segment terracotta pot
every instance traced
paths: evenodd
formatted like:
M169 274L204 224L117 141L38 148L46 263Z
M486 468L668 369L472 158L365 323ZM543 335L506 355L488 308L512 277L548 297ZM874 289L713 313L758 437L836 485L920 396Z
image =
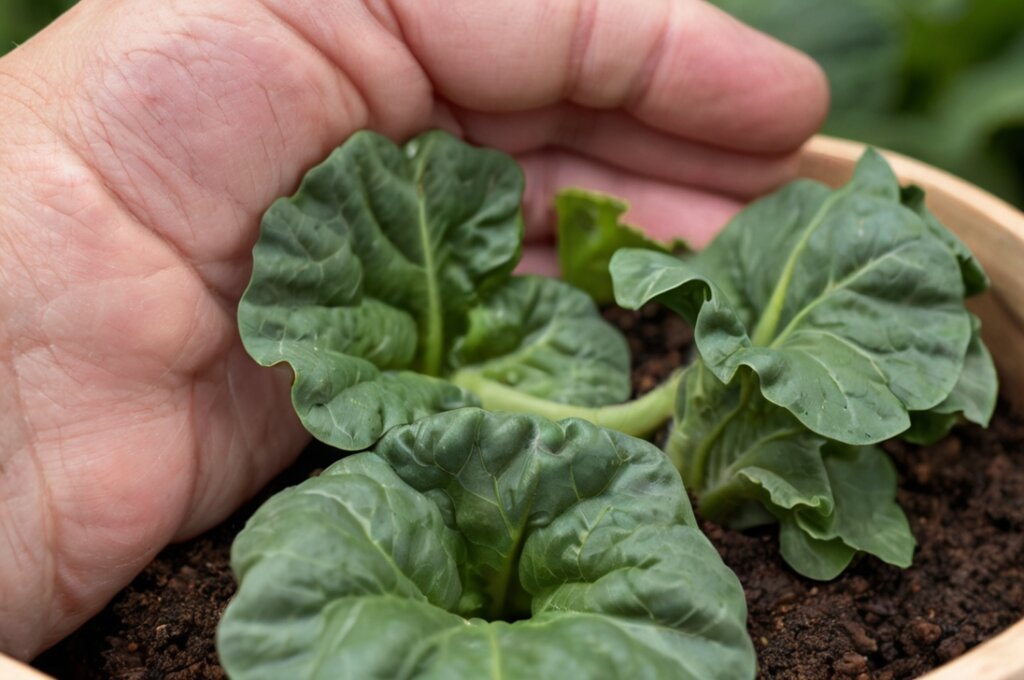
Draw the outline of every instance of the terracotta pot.
M994 356L999 369L1003 392L1014 401L1015 408L1024 414L1024 214L982 190L933 167L887 151L886 156L903 182L918 184L926 191L928 205L943 223L959 235L981 262L992 280L992 290L972 302L971 309L982 318L984 339ZM998 636L980 645L961 657L927 674L920 680L961 680L977 678L988 680L1024 680L1024 623L1024 618ZM802 151L800 175L834 185L845 183L864 149L862 144L820 136L810 141ZM0 678L15 680L41 680L49 677L0 655Z

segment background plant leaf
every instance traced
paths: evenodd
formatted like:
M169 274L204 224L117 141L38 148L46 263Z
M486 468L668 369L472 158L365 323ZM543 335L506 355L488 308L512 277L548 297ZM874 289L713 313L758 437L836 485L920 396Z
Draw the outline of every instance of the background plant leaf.
M832 106L825 128L826 133L900 151L948 170L1019 204L1024 200L1024 101L1016 84L1024 80L1024 4L1016 0L845 0L841 2L817 2L813 0L713 0L740 19L808 53L821 64L831 82Z
M558 260L563 280L585 292L601 305L614 301L612 281L608 268L612 255L620 248L637 248L679 254L690 250L684 240L676 239L669 243L661 243L646 236L642 230L624 223L621 218L628 209L627 203L611 196L579 189L565 189L556 196Z

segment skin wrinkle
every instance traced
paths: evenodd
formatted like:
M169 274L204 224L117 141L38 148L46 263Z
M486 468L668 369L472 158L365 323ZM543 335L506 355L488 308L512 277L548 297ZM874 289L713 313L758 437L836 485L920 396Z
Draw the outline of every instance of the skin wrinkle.
M192 455L192 464L190 468L193 472L188 486L189 492L186 507L194 511L208 495L211 476L207 471L208 466L199 446L190 448ZM217 385L216 381L205 376L215 372L212 368L192 383L188 417L197 441L201 440L199 432L206 429L199 426L209 415L209 409L199 409L200 400L198 396L201 390L211 385ZM236 399L231 387L232 372L226 370L229 394L228 403L232 411L238 413ZM174 537L178 539L189 535L189 523L187 520ZM242 465L243 477L251 477L253 472L248 465ZM234 450L229 439L226 451ZM251 488L251 482L247 479L244 488ZM237 428L231 434L232 439L235 435ZM241 418L238 422L245 422Z
M188 225L192 234L196 231L195 221L188 217L179 188L184 188L190 195L195 189L204 194L205 201L216 195L221 196L222 192L232 200L234 214L238 215L238 207L242 201L229 185L222 187L213 187L219 190L217 194L212 194L202 186L197 184L192 175L196 174L197 166L201 164L191 152L191 147L185 152L171 154L169 150L181 146L175 140L187 137L186 131L179 127L169 134L162 133L159 139L155 138L153 130L159 131L161 125L165 127L168 123L152 122L148 119L143 121L136 117L132 120L118 120L117 134L124 132L134 135L145 134L147 138L140 138L140 143L131 159L132 163L146 163L143 157L140 161L139 156L152 156L151 149L170 161L165 165L184 169L181 177L187 178L183 183L177 178L171 178L165 175L160 178L170 190L163 192L167 199L175 201L174 212L185 216L184 220L174 220L179 224ZM154 86L150 84L154 77L158 79L166 77L172 79L169 83L172 92L182 91L187 92L202 91L206 101L218 102L217 110L222 110L219 104L220 99L202 86L202 82L196 82L199 77L192 69L191 59L199 59L206 62L212 61L204 55L208 50L196 49L194 44L215 44L199 37L212 29L195 29L185 32L177 31L177 37L163 38L169 45L169 49L157 50L150 50L149 54L162 55L153 59L168 59L172 62L188 65L187 69L166 70L149 73L155 67L143 64L119 66L117 71L121 76L119 83L121 88L137 97L139 90L136 81L142 81L139 86L153 90ZM102 121L103 111L108 115L115 111L114 107L119 106L119 99L106 97L100 101L92 100L87 108L92 110ZM264 181L258 181L252 173L257 164L247 164L241 167L247 172L236 173L236 177L247 179L249 186L264 185ZM238 42L238 37L233 35L232 40L216 42L217 48L225 50L229 54L243 55L243 51L232 43ZM247 69L239 62L232 64L231 60L226 60L220 71L238 70L243 71L267 70L263 64ZM162 110L174 105L174 101L166 99L171 95L156 94L158 107ZM158 229L162 235L168 238L183 251L184 246L171 230ZM238 241L242 248L236 248L231 257L243 258L248 248L244 241ZM240 85L230 84L228 95L242 87L247 89L254 78L250 77ZM280 129L282 116L274 109L269 111L268 120L273 118ZM258 92L261 99L266 100L268 89L261 80ZM272 135L258 135L259 143L266 147ZM271 163L263 163L267 168L273 167L272 176L280 177L280 169ZM214 79L214 86L219 87L226 84L224 78ZM137 99L136 107L141 108L148 103L146 99ZM182 156L190 160L184 165L173 156ZM183 253L184 259L194 261L193 253ZM102 174L106 174L97 162L90 162ZM188 57L175 58L174 52L191 55ZM303 70L309 72L310 68L302 67L292 69L297 73ZM207 221L211 215L204 213L197 216ZM197 18L189 20L192 25L203 19ZM197 115L201 118L203 112L201 103ZM177 126L177 121L173 116L169 123ZM109 139L112 133L108 127L105 137ZM322 99L322 88L316 88L318 94ZM229 287L232 291L237 289L240 283ZM120 161L123 168L127 160L122 157ZM102 82L104 78L102 75L93 79ZM243 224L248 220L244 221L235 219L234 223ZM250 18L247 23L251 24L259 20ZM165 146L164 137L168 138L170 146ZM125 201L131 203L128 196L121 195ZM169 51L173 53L168 57L165 53ZM121 154L125 153L124 149L119 149ZM224 286L211 286L218 289ZM295 46L287 45L290 50ZM153 171L159 177L159 171ZM190 242L196 240L189 237ZM127 168L121 172L128 172ZM150 210L151 214L156 211Z
M122 191L118 189L118 182L108 181L98 165L90 161L89 155L79 152L77 156L94 174L113 200L127 213L133 222L141 227L148 223L142 217L153 218L154 211L144 204L138 206ZM105 145L110 155L118 164L122 172L122 179L128 182L136 195L146 195L141 190L126 162L117 151L110 128L102 119L100 110L95 110L96 122L100 130L98 141ZM191 268L199 278L203 278L194 264L184 254L176 243L163 234L159 234L164 244L175 253L182 262ZM153 176L160 178L161 173L143 154L134 154L134 159L149 169ZM169 156L163 153L150 135L150 148L160 154L170 167L175 167ZM213 293L217 294L217 301L228 311L231 306L222 294L212 286L208 286ZM179 207L179 213L185 213L181 199L172 192L166 193ZM120 129L131 135L138 135L134 127L122 124ZM195 238L195 227L188 220L184 220ZM87 139L91 136L86 131L86 126L82 123L83 137ZM170 184L165 180L161 180L164 185ZM82 114L76 110L76 117ZM129 78L122 76L127 83Z
M572 101L581 87L587 57L593 38L598 0L576 0L576 14L573 36L568 45L569 49L568 66L566 70L565 85L563 89L563 99Z
M15 518L14 522L4 521L4 525L24 527L24 532L32 537L30 542L22 538L22 530L16 529L16 536L25 549L19 551L18 546L10 545L12 554L24 557L29 563L19 569L16 565L13 575L16 579L20 573L31 573L42 574L43 600L47 602L52 592L55 555L58 549L53 517L47 510L53 507L53 495L47 479L43 472L43 466L31 438L21 391L13 359L9 354L6 367L16 378L5 382L13 397L16 407L5 412L20 415L21 446L12 450L10 455L28 459L35 476L36 487L33 491L36 501L36 512L28 514L39 519L40 525L21 520L25 515L19 512L14 503L19 494L9 489L28 489L28 484L18 484L11 480L13 473L4 465L0 465L0 488L6 487L5 493L0 494L0 507L4 518ZM4 598L0 598L0 611L7 610L17 619L19 612L3 605ZM11 415L5 415L2 422L7 422ZM0 645L6 642L0 633ZM3 534L6 538L10 533L6 529Z
M294 35L298 42L306 47L318 57L326 66L349 84L355 91L358 107L350 107L348 119L354 121L361 121L352 126L354 130L366 127L374 128L373 113L368 106L368 100L366 95L355 81L347 77L337 62L322 49L301 26L274 6L271 0L253 0L277 21ZM354 108L358 111L358 115L353 116L350 108Z
M668 48L671 43L671 38L676 29L676 23L677 3L669 2L666 17L662 22L660 31L643 60L631 90L627 91L622 102L622 108L631 114L642 109L653 91L656 78L668 56Z
M356 91L361 103L360 112L363 122L359 127L367 127L393 138L402 139L423 129L422 123L434 106L434 93L428 76L412 51L397 36L403 35L403 29L391 7L372 9L364 2L350 0L324 5L278 4L278 0L257 0L292 29L297 36L322 55L324 61ZM357 49L346 43L329 27L343 25L363 36ZM391 72L387 78L380 78L374 67L383 59L391 60ZM376 34L367 32L376 28Z

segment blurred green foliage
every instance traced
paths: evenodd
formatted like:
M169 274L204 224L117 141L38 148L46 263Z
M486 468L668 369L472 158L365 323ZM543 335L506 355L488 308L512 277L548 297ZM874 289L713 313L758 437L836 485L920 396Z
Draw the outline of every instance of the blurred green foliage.
M832 111L826 125L826 132L896 150L950 170L1018 204L1024 203L1024 0L712 0L736 16L817 58L829 75L833 96Z
M945 168L1019 204L1024 204L1024 0L711 0L743 20L809 53L823 65L832 83L833 106L826 132L897 150ZM0 54L10 50L73 4L75 0L0 0Z
M76 0L0 0L0 56L26 40L51 21L74 4Z

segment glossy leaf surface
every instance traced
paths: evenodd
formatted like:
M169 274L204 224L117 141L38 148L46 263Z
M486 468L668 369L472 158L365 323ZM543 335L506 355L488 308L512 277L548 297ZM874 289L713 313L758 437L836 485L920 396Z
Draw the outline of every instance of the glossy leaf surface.
M960 266L947 240L938 237L917 213L901 204L899 187L886 162L871 150L862 159L851 182L835 192L810 181L798 181L742 211L704 252L683 260L645 251L621 250L611 261L618 302L633 309L655 298L675 308L694 324L696 345L708 368L723 382L730 383L741 368L757 373L759 389L767 400L788 410L813 432L851 445L873 443L896 435L910 427L909 411L930 410L949 395L960 374L971 333Z
M218 646L224 665L233 678L424 678L428 677L581 678L663 678L754 677L754 651L745 629L745 604L741 586L697 527L678 474L660 451L649 444L575 419L556 423L537 418L464 409L435 416L390 431L372 451L346 458L319 476L274 497L255 514L233 546L232 563L241 585L219 628Z
M857 551L864 551L896 566L909 567L915 543L905 516L895 501L896 474L886 454L874 446L850 447L835 444L807 430L794 416L764 399L756 390L737 385L725 386L699 362L688 371L681 387L669 453L684 475L688 488L698 490L700 514L738 529L778 520L782 557L800 574L822 580L834 578L848 565Z
M510 275L520 256L522 175L514 160L498 152L475 148L443 132L429 132L400 147L374 132L359 132L307 174L295 196L276 201L264 216L260 238L254 249L254 274L238 308L239 326L247 350L263 366L286 362L294 369L293 404L307 428L321 440L343 449L356 450L372 445L387 429L430 413L480 403L474 395L443 380L472 355L487 359L489 371L523 394L550 400L579 399L582 406L620 400L628 396L628 353L623 342L592 305L580 304L580 293L561 283L521 282ZM547 315L568 310L590 331L586 343L557 342L568 320ZM510 344L502 314L515 308L531 334ZM513 348L524 363L479 350L484 346Z

